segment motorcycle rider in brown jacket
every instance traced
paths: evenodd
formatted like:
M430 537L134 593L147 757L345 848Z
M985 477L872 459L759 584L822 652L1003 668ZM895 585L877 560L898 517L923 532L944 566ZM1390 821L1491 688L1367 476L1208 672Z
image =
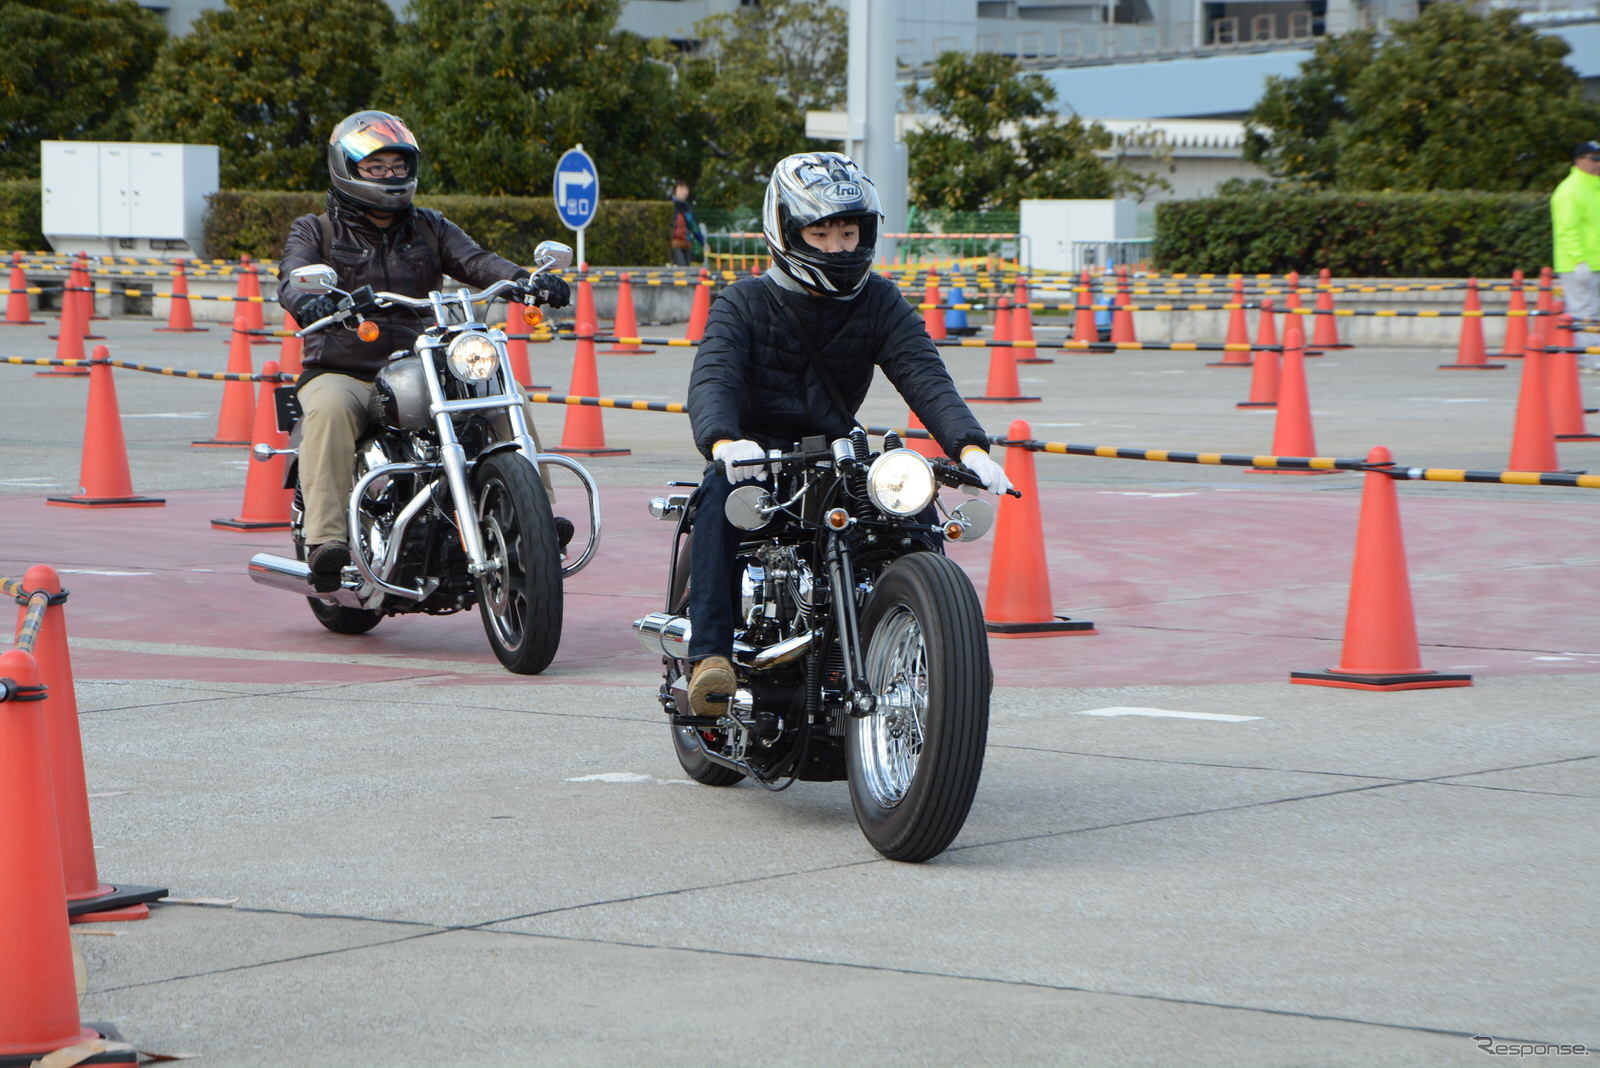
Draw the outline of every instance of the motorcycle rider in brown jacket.
M348 116L333 128L326 153L330 183L325 214L300 216L292 224L280 262L279 302L302 327L337 311L336 296L296 294L288 284L293 268L325 263L337 269L340 288L352 293L364 286L420 298L443 285L443 274L479 289L504 279L530 279L529 271L487 250L437 211L412 206L421 154L414 135L397 116L368 109ZM375 376L396 349L409 349L422 323L412 309L368 305L355 308L380 328L377 339L363 342L352 328L325 330L307 337L297 395L303 414L297 464L304 508L304 537L314 589L337 589L341 570L350 562L344 504L350 491L356 442L371 418ZM544 274L533 279L539 303L561 308L570 301L570 289L562 279ZM555 519L563 548L572 531L571 522L559 516Z

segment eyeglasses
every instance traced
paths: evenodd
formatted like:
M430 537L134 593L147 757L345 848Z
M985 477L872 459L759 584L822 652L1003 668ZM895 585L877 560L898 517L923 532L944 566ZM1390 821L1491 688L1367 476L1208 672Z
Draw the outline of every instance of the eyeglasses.
M379 164L364 164L357 167L358 173L364 177L373 178L396 177L405 177L409 175L409 167L405 162L391 165Z

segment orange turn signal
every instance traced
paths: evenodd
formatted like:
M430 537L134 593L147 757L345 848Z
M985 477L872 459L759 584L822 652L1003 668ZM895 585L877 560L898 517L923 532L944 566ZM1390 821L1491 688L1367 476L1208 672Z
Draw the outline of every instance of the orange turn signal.
M952 520L945 523L944 528L944 535L948 541L958 541L965 535L966 528L963 523Z
M542 322L544 317L541 309L533 305L523 305L521 316L525 324L532 326L537 326Z
M359 326L357 332L359 339L365 342L371 342L379 339L381 332L379 325L375 322L370 320L365 320Z
M824 520L827 526L836 531L842 531L850 525L850 514L843 508L834 508L825 513Z

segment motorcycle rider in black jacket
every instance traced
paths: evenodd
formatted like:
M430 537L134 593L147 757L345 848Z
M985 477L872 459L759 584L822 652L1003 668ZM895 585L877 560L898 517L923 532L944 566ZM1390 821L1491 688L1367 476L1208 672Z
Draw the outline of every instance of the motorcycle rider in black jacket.
M296 294L288 283L293 268L320 263L335 267L341 289L352 292L364 286L420 298L441 287L444 274L479 289L504 279L529 279L531 272L483 248L439 212L412 206L421 154L415 138L402 119L381 111L365 110L346 117L332 130L326 151L330 184L325 215L303 215L293 222L280 263L279 302L302 327L337 310L336 296ZM307 337L297 395L303 413L297 465L304 507L304 536L314 589L336 590L342 568L349 563L344 502L351 488L355 444L371 417L374 378L395 349L409 349L421 322L410 308L357 308L381 329L376 341L361 341L353 329L329 329ZM560 308L570 301L569 286L559 278L543 275L534 278L537 302ZM573 526L563 517L555 517L564 548Z
M689 658L694 665L688 693L695 715L716 715L736 684L730 657L735 617L732 566L739 533L723 517L724 503L734 483L761 477L761 466L734 466L811 435L847 437L877 368L881 368L938 443L998 494L1011 487L1001 467L987 455L988 437L956 389L921 320L892 282L871 272L882 214L875 186L854 161L838 152L808 152L785 157L774 168L764 202L763 229L772 269L731 285L714 304L692 368L688 399L695 444L709 462L698 491L691 553Z

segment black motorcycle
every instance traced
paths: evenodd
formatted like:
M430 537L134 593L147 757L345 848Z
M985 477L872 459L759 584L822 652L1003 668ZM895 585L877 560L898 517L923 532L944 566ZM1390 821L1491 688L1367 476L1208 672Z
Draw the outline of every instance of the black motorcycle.
M972 803L983 764L992 680L982 608L969 579L941 550L946 541L972 541L987 532L994 520L994 506L975 498L946 513L937 505L938 488L980 485L967 470L945 459L931 462L888 434L882 453L872 453L863 430L846 439L812 438L753 463L772 471L769 481L735 486L725 504L726 519L743 531L736 563L741 587L733 659L738 685L722 715L694 716L687 695L689 549L698 505L689 492L651 500L652 515L677 522L666 609L633 622L645 649L662 655L666 673L658 699L671 720L676 755L689 776L705 785L728 786L747 778L772 791L800 781L848 780L857 821L872 846L889 859L920 862L940 854L959 833Z
M292 271L292 284L299 292L340 294L340 311L303 327L301 334L359 321L362 304L409 307L431 315L434 324L420 330L412 350L395 352L374 383L382 415L358 443L347 521L352 562L333 591L313 591L305 556L302 503L292 463L287 478L297 487L290 519L296 558L261 553L250 559L251 579L307 596L315 618L332 632L363 634L388 615L407 613L449 614L478 606L487 638L501 664L514 673L536 674L551 664L561 640L564 580L593 560L601 529L597 487L583 467L566 456L538 451L529 429L522 395L507 357L505 333L478 321L474 309L506 294L521 295L518 281L505 280L475 294L464 289L417 298L386 292L351 294L339 289L333 267L312 265ZM541 470L543 464L570 470L589 494L589 542L566 564ZM569 266L572 250L557 242L543 242L536 251L537 272ZM293 386L279 392L280 423L294 423ZM264 460L285 451L258 443L254 454Z

